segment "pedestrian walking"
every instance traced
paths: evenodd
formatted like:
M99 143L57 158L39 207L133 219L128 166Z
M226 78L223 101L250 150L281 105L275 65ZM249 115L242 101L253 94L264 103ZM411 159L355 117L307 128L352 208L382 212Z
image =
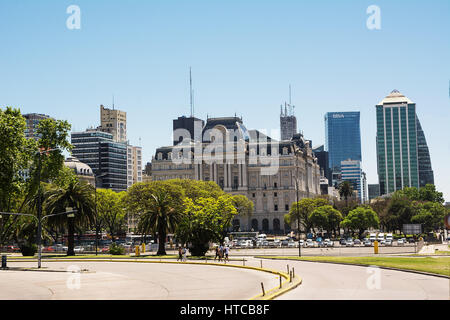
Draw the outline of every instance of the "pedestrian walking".
M229 263L229 248L227 245L225 248L225 256L224 260L225 262L228 261Z
M187 249L188 248L184 247L182 253L183 254L182 261L186 262L187 260Z
M219 262L221 262L224 254L224 250L223 252L224 249L222 245L220 245L219 250Z
M180 246L179 245L178 252L178 256L177 261L183 261L182 251L182 247Z
M216 246L215 251L215 256L214 260L215 262L218 257L219 259L219 248L220 247Z

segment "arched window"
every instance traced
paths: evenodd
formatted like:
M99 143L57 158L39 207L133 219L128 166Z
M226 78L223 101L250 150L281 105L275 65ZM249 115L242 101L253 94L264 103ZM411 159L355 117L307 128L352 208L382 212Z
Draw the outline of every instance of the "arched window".
M239 231L240 227L240 220L238 219L234 219L232 223L233 227L233 231L235 232Z
M162 160L162 154L160 151L157 155L157 159L160 160Z
M263 219L262 224L263 231L267 233L269 230L269 220L267 219Z
M273 230L275 233L280 232L280 220L278 218L274 218L276 219L273 219Z
M253 231L257 231L259 230L258 221L257 219L252 219L252 222L251 223Z

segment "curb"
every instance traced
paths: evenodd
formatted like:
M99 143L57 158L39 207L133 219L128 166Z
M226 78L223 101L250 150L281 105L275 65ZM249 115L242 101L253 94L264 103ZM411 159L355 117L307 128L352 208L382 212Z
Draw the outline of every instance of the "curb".
M307 262L320 263L336 264L341 265L346 265L364 267L377 267L381 269L382 269L405 272L412 273L420 274L430 276L440 277L441 278L450 279L450 276L449 276L421 271L414 270L408 269L403 269L391 267L380 266L376 265L360 264L349 263L345 263L326 261L303 260L289 259L279 259L267 257L258 257L258 259L282 260L291 261Z
M245 266L230 264L225 264L201 262L189 262L167 261L138 260L136 259L132 260L116 259L117 260L109 259L58 259L44 260L41 261L50 262L115 262L138 263L155 263L178 264L207 265L208 266L231 267L259 271L274 274L282 277L287 280L283 282L282 285L289 284L289 275L285 274L285 273L274 270L257 267L249 266ZM297 276L293 280L297 280L294 285L286 287L281 289L277 286L267 291L265 297L261 294L255 296L249 299L252 300L271 300L288 291L295 288L302 283L302 279ZM16 260L13 262L30 262L26 261ZM269 292L275 292L270 294L268 295Z

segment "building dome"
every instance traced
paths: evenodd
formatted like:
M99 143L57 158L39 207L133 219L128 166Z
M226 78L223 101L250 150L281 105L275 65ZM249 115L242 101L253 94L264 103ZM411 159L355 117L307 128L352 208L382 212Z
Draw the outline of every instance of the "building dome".
M88 164L83 163L76 158L74 157L69 157L64 161L65 166L73 170L74 170L75 174L81 176L94 176L94 174L92 170Z

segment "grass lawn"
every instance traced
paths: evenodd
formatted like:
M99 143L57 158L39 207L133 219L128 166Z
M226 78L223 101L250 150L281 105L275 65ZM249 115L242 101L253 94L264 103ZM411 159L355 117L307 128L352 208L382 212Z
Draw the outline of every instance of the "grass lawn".
M333 262L347 264L355 264L370 265L388 267L420 271L450 276L450 257L430 257L418 258L386 257L326 257L322 256L314 257L284 257L260 256L259 258L270 258L288 260L293 260Z

